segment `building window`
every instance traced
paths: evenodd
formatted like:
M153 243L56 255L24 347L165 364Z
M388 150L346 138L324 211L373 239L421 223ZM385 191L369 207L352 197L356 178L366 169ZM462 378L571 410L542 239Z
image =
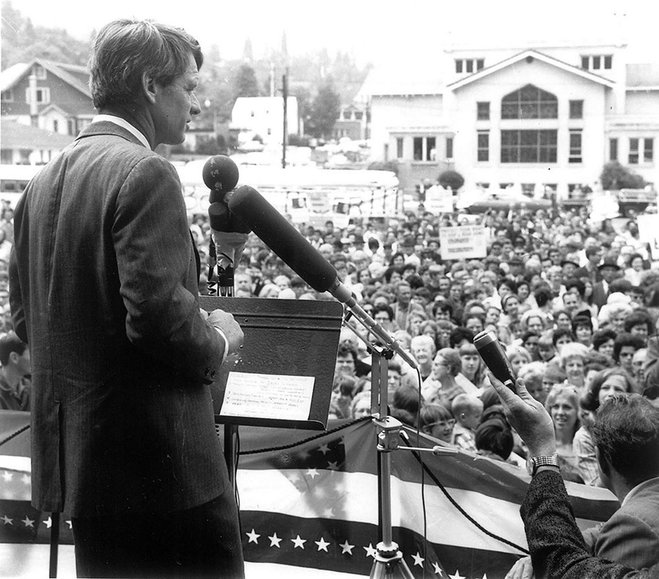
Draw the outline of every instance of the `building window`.
M402 137L398 137L397 139L396 137L396 158L398 159L402 159L403 157L404 148L403 147L404 141Z
M346 120L350 120L351 118L351 111L344 111L343 114L343 119Z
M466 72L467 73L471 73L482 70L484 67L484 59L455 59L455 72L459 74Z
M583 106L584 100L569 100L569 119L583 119Z
M646 163L653 163L653 138L644 138L643 161Z
M609 161L614 161L618 160L618 139L616 138L610 138L609 141Z
M490 120L490 102L477 102L477 120Z
M581 68L588 70L603 70L601 69L610 70L612 67L612 55L581 55Z
M59 124L58 120L53 120L53 132L56 133L57 133L59 128Z
M13 102L14 100L14 95L12 89L6 90L1 92L0 101L3 102Z
M362 120L363 118L363 111L355 111L354 116L356 121L357 120Z
M639 138L629 138L629 143L628 164L639 164Z
M481 162L485 162L489 161L489 131L478 131L477 136L477 161Z
M36 104L48 104L50 101L50 90L47 86L46 88L36 88ZM26 104L31 104L31 92L30 88L26 88Z
M446 159L453 159L453 137L446 137Z
M544 162L551 163L555 163L557 159L557 130L501 130L501 163L539 163Z
M579 130L571 130L569 133L569 155L568 162L572 164L573 163L582 163L582 132Z
M558 101L555 95L529 84L503 97L501 112L502 119L535 119L558 118Z
M414 137L413 142L413 159L416 161L434 161L436 153L436 137Z

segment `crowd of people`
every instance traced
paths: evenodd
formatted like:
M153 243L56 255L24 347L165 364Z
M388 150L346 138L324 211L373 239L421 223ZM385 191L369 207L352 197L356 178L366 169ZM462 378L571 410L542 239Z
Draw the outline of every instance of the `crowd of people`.
M478 332L491 329L505 347L512 366L534 397L545 405L553 418L564 479L598 486L590 424L601 402L613 392L636 392L656 401L659 394L658 345L655 336L659 310L659 269L654 269L649 245L641 240L634 218L592 222L586 209L488 212L478 217L489 238L487 253L483 258L448 261L441 258L439 227L459 227L464 220L459 216L430 214L420 204L419 209L385 225L368 222L337 228L330 220L321 228L302 226L301 233L335 267L342 282L350 288L363 308L416 359L418 373L396 356L389 364L389 399L392 415L450 444L521 465L527 451L503 416L483 363L471 341ZM296 299L331 299L314 291L253 235L243 253L235 274L236 296ZM372 338L355 322L343 330L338 354L330 418L352 418L366 411L365 397L359 394L370 389L370 342ZM209 226L202 215L191 225L204 259L208 253Z

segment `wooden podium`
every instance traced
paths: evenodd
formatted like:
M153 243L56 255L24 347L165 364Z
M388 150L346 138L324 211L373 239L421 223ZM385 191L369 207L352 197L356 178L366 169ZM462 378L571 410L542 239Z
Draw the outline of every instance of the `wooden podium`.
M343 315L343 307L338 301L290 300L209 296L200 296L202 308L208 311L218 308L233 314L246 335L238 364L225 364L225 370L213 384L213 397L217 423L323 430L326 428L339 338Z

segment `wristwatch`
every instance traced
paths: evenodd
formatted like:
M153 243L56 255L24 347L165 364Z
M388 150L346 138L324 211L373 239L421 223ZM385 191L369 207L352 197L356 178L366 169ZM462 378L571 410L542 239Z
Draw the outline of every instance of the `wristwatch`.
M542 466L550 466L554 467L559 468L558 458L557 454L554 454L550 456L540 456L530 457L527 461L527 470L530 475L533 476L536 474L538 468Z

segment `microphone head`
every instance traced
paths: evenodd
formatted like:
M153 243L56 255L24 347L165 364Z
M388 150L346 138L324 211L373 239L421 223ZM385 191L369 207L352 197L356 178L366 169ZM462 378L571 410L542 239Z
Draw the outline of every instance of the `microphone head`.
M207 160L202 171L202 177L205 184L211 191L211 203L222 200L225 194L233 189L239 181L239 171L237 166L234 161L227 156L223 155L215 155Z
M212 230L225 232L230 231L230 223L231 215L228 207L225 203L219 202L215 202L210 205L208 210L210 226Z

